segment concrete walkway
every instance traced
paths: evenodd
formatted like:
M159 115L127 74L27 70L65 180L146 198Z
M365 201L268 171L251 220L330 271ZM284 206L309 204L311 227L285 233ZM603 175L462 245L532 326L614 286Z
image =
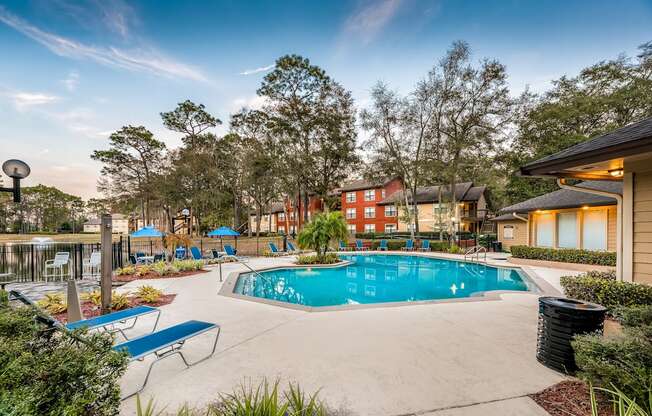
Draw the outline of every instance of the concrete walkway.
M223 329L216 354L209 360L187 370L177 358L165 359L154 368L150 382L142 395L144 399L154 397L159 409L175 410L184 403L199 406L215 400L220 392L230 392L241 383L257 382L264 378L297 382L309 392L320 389L320 396L333 407L347 409L354 415L487 415L546 414L526 396L563 380L561 375L539 364L535 358L538 295L512 293L502 295L502 300L480 302L448 303L323 312L306 312L216 295L221 287L216 269L209 273L181 279L148 280L146 284L152 284L178 296L172 304L162 307L160 328L189 319L196 319L219 323ZM150 361L132 363L123 381L123 392L131 391L143 378ZM210 334L188 341L185 349L190 359L200 356L209 350L213 339ZM287 264L288 258L267 259L255 258L248 263L253 267L268 267L273 264ZM134 414L135 399L123 402L122 415ZM224 275L245 268L238 264L224 264ZM536 270L540 277L554 281L557 272ZM136 281L124 286L121 290L130 290L142 284ZM148 322L137 327L148 328Z

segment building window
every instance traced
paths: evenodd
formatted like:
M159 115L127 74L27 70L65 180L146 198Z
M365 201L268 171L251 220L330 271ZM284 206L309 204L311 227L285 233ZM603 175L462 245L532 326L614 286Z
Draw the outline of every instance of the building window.
M514 238L514 226L512 225L505 225L503 228L503 238L506 240L513 240Z
M381 197L383 200L386 196L386 191L385 189L381 189Z
M351 203L357 202L356 201L356 193L354 192L347 192L346 195L346 202Z
M394 205L388 205L386 206L385 207L385 217L395 217L397 214L397 207Z
M283 212L279 213L278 214L278 220L281 221L285 221L285 213Z
M578 237L577 226L578 225L576 212L565 212L557 214L557 246L560 248L577 248L578 244L577 237Z
M374 201L375 199L375 190L373 189L369 189L371 190L365 190L364 193L364 200L367 201Z
M278 228L278 232L282 234L285 234L285 227L283 226L279 226Z
M397 227L396 224L385 224L385 233L393 233L397 231Z
M364 229L366 233L371 233L375 232L375 224L365 224L365 228Z
M365 207L364 213L364 217L367 218L375 218L375 207Z
M586 210L583 215L583 225L582 230L583 248L587 250L607 250L607 210Z
M356 209L354 208L347 208L346 211L346 218L349 219L355 219L356 217Z
M347 226L349 233L354 234L356 233L356 225L354 224L347 224Z
M555 218L553 214L540 214L536 216L536 246L543 247L553 247L553 242L554 220Z

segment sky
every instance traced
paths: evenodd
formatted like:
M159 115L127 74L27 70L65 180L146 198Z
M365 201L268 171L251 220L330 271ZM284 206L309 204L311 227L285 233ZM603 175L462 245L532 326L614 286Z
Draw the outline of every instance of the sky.
M405 95L444 54L454 40L469 42L475 60L494 57L507 66L511 91L515 96L526 89L545 91L553 80L563 75L573 76L586 66L624 54L634 57L637 46L652 39L652 0L571 0L559 1L491 0L479 1L449 0L222 1L0 0L0 162L12 158L24 160L33 170L23 185L46 184L86 198L98 196L96 186L102 166L88 157L94 150L108 147L108 135L125 125L144 125L171 148L181 145L179 136L164 129L159 113L172 110L178 102L188 99L202 104L225 123L215 131L222 135L228 128L229 115L246 106L254 109L262 103L255 91L278 57L291 53L305 56L353 93L358 109L368 105L370 89L380 80Z

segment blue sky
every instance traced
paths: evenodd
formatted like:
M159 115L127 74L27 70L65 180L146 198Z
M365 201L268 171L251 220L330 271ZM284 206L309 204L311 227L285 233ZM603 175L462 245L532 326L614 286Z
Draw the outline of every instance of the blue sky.
M528 84L535 91L546 90L550 81L564 74L575 75L580 69L601 60L614 58L623 53L633 56L638 45L652 39L652 1L517 1L389 0L367 1L173 1L43 0L0 0L0 159L20 158L32 165L32 174L25 185L44 183L84 197L94 196L100 166L88 158L92 150L105 147L109 133L127 124L144 125L171 147L179 146L179 137L163 128L158 113L173 109L178 102L188 99L201 103L226 123L217 133L224 133L230 114L243 106L260 105L255 93L265 72L281 54L296 53L307 57L352 92L359 107L367 105L369 90L377 80L383 80L401 92L407 92L445 52L453 40L469 41L476 58L495 57L507 66L513 94L521 93Z

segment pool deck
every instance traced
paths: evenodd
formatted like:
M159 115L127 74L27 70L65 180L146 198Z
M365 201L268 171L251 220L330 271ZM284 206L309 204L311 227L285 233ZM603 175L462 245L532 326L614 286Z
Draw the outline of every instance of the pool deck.
M217 268L212 268L212 272L184 278L150 280L146 283L178 295L173 303L162 307L160 329L191 318L221 324L222 332L216 354L209 360L187 370L176 357L165 360L155 366L149 384L142 394L143 399L154 398L158 408L173 411L185 403L198 406L215 400L220 392L230 392L242 382L257 382L263 378L297 382L309 392L320 390L320 397L333 407L348 410L351 415L495 415L547 414L527 396L564 379L561 375L539 364L535 358L538 295L529 293L508 293L500 295L500 300L481 302L430 303L404 306L313 313L218 295L221 285ZM144 377L150 359L132 364L122 381L125 391L131 391ZM213 338L209 334L187 342L184 350L191 360L210 350ZM558 286L559 276L579 273L545 268L531 268L538 278L546 281L550 294ZM292 264L293 257L253 258L247 264L257 269ZM223 276L247 269L238 263L223 264ZM121 415L135 414L135 398L123 402ZM144 282L134 281L119 290L134 289ZM138 328L149 328L148 323L139 323ZM458 259L462 256L444 255Z

